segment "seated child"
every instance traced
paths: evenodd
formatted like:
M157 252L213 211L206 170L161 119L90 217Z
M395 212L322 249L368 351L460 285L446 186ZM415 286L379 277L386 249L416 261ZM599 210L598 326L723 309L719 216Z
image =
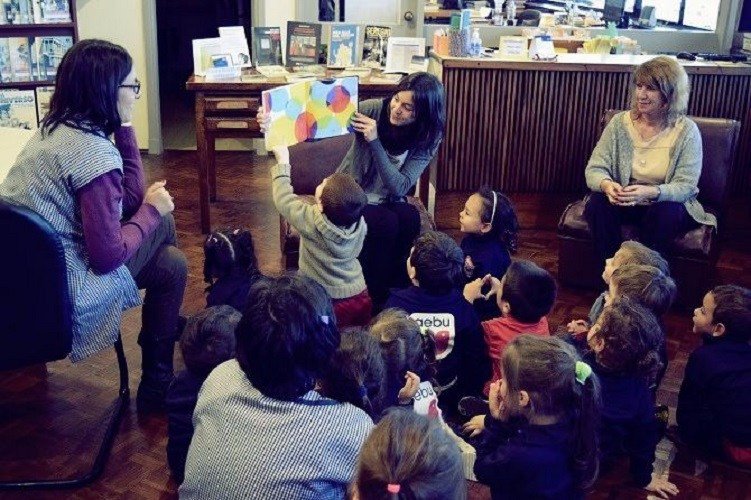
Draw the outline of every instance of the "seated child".
M483 392L487 395L491 383L501 379L500 361L506 346L519 335L525 333L547 336L551 334L546 316L551 310L555 301L557 288L554 278L545 270L530 261L520 260L512 262L501 280L491 277L476 280L465 286L464 295L468 301L473 302L482 297L481 290L482 283L489 280L493 283L490 294L494 295L502 316L483 322L482 327L489 356L492 361L492 376L485 384Z
M649 310L627 297L621 296L604 308L597 321L588 332L587 342L592 351L583 357L590 363L600 379L602 398L602 420L600 434L600 453L603 472L612 467L618 457L624 455L629 456L631 477L636 485L663 496L677 494L675 485L660 477L653 476L653 463L659 436L658 423L655 417L654 401L650 386L661 366L658 350L662 335L657 320Z
M180 340L180 348L186 369L176 375L168 390L165 402L168 419L168 437L167 452L168 464L177 483L183 482L185 463L193 432L192 416L196 405L200 388L211 371L219 364L235 356L235 329L242 315L233 308L227 305L211 306L189 318Z
M464 274L467 282L489 275L501 278L512 261L510 255L516 252L518 225L517 217L510 199L500 193L484 187L469 197L459 217L460 229L465 235L460 245L464 255ZM478 300L473 304L481 320L489 319L501 315L493 301Z
M247 298L250 288L262 275L259 270L255 254L252 236L249 230L242 228L231 230L218 230L209 234L204 244L204 281L208 284L207 307L222 305L228 305L242 312L247 304Z
M751 467L751 344L751 290L736 285L724 285L716 287L704 296L702 305L693 312L693 331L702 335L703 344L689 356L678 399L677 420L681 438L701 453L714 457L725 457L737 463Z
M555 498L566 499L583 499L585 490L596 480L598 468L597 431L599 420L599 384L589 365L579 360L573 348L558 338L522 335L515 338L507 347L500 361L501 380L491 383L489 400L490 410L488 415L478 417L481 431L474 470L478 480L490 486L493 499Z
M375 427L361 449L356 472L351 488L352 498L362 500L405 499L441 499L464 500L467 494L459 449L443 429L439 420L426 418L411 411L395 409L387 413Z
M295 195L291 183L288 147L282 146L273 149L278 164L271 168L273 202L280 214L300 233L299 270L322 285L332 299L338 326L365 326L370 321L372 306L358 257L362 249L367 229L362 213L367 203L367 197L362 189L351 176L341 173L335 173L323 180L317 187L315 193L316 205L308 204Z
M440 395L443 409L450 413L456 408L456 404L462 396L480 395L484 383L490 372L489 361L486 354L479 321L471 304L464 300L458 286L461 282L463 260L463 253L453 239L443 233L428 230L417 238L407 260L407 271L413 285L407 288L392 291L384 307L394 307L404 310L423 327L432 331L435 340L438 365L437 381L440 386L435 388Z
M371 335L379 344L385 370L383 408L400 405L410 405L421 381L429 381L432 385L436 372L435 345L431 335L423 335L419 325L403 311L395 308L390 308L381 312L372 320L369 330Z
M606 260L606 264L602 276L605 284L609 285L611 275L619 266L631 264L646 265L658 268L666 276L670 276L669 266L666 260L656 251L635 240L627 240L622 243L619 249L611 258ZM590 310L587 321L582 319L571 321L567 326L568 332L576 336L584 336L595 322L603 309L608 290L605 290L595 301Z
M341 330L341 342L320 382L319 392L323 395L332 399L351 404L363 410L375 421L382 411L384 383L386 376L384 361L381 352L379 342L362 327L349 327Z

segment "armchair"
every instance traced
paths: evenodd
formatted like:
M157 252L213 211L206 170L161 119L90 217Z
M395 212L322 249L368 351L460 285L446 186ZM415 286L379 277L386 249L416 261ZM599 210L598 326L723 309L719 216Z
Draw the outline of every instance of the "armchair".
M735 159L740 128L739 121L715 118L691 117L698 126L702 138L703 152L703 161L698 198L705 210L717 216L721 230L722 216L727 194L728 181ZM715 266L719 256L720 248L719 235L709 226L702 225L676 238L668 258L673 276L677 283L679 291L679 304L689 307L699 303L703 295L713 282ZM558 279L566 285L593 289L602 288L603 284L600 275L603 266L596 260L590 227L583 215L588 196L567 206L560 218L558 226L559 254ZM623 239L639 239L635 227L623 226ZM603 115L601 124L603 128L618 110L608 110Z

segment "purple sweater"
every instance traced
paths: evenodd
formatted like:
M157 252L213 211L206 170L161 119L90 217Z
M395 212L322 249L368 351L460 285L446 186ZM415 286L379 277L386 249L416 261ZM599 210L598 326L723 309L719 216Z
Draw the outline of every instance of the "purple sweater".
M78 190L76 194L81 213L85 245L91 267L96 273L103 274L110 272L126 262L135 253L144 239L160 224L161 216L155 207L144 202L145 186L143 167L133 127L122 127L114 133L116 147L120 152L123 162L123 172L112 170L96 178ZM119 209L122 201L122 217Z

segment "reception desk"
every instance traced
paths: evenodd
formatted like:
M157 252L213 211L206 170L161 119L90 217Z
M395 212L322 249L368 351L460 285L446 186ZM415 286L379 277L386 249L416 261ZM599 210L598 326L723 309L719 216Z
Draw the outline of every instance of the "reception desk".
M636 66L654 56L559 54L557 62L505 61L490 58L478 59L442 57L431 53L431 71L441 78L445 86L447 105L447 124L446 133L438 158L436 190L473 190L484 184L509 192L577 192L585 189L583 171L601 131L600 118L605 109L626 109L629 105L632 73ZM730 118L742 122L741 135L736 165L731 181L731 188L735 193L748 190L751 150L751 65L713 62L689 62L684 65L692 84L688 114L700 116Z

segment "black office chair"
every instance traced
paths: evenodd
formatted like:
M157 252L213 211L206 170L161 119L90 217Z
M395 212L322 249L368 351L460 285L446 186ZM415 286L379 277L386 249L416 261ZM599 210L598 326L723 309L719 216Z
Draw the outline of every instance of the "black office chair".
M59 236L46 220L32 210L12 204L0 197L0 232L3 236L0 246L0 335L0 371L13 369L63 359L70 353L72 340L72 307L69 295L65 256ZM91 470L81 477L66 479L27 479L0 483L0 490L17 489L47 489L80 487L94 481L102 472L123 414L129 400L128 371L121 341L119 337L114 346L117 354L120 382L119 394Z
M539 26L541 16L541 12L539 10L531 9L526 9L520 13L517 17L519 26L524 26L535 27Z

